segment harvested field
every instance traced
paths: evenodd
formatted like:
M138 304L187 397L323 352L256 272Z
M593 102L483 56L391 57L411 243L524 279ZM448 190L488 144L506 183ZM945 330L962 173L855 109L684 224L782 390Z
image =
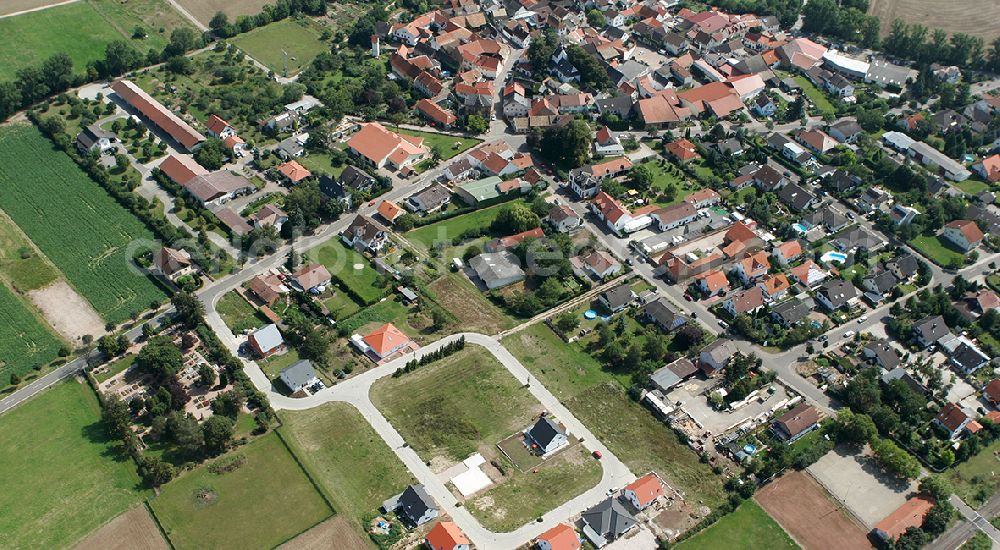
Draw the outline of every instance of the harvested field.
M363 536L351 522L341 516L336 516L323 522L286 543L278 547L278 550L325 550L329 549L350 550L366 550L372 547L368 538Z
M754 498L800 545L809 550L832 549L868 549L872 546L868 541L863 527L859 524L810 476L800 471L792 471L758 490Z
M82 344L82 336L89 335L97 338L105 334L105 325L99 314L95 311L91 305L63 280L59 280L42 289L32 291L28 293L28 297L41 312L52 327L65 338L75 344Z
M16 13L29 10L38 10L64 3L67 0L6 0L0 4L0 17L7 16Z
M213 16L220 11L228 15L231 21L235 21L236 16L256 14L260 12L263 6L269 3L274 3L269 0L178 0L178 3L202 23L208 25Z
M88 536L76 546L73 550L168 550L169 546L160 532L145 506L140 505L119 516Z
M881 32L884 36L889 32L893 20L899 18L910 24L917 23L933 28L940 28L950 33L960 32L981 37L988 43L997 35L998 30L997 23L1000 19L1000 3L995 0L965 0L961 2L938 2L931 0L872 0L867 14L878 16L881 22Z

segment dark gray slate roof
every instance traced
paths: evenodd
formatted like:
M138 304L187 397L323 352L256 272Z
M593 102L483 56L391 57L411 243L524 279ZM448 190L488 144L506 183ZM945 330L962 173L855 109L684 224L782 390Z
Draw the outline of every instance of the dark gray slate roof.
M398 513L404 515L410 522L415 524L429 510L437 510L437 505L427 493L422 485L410 485L400 496L398 503L399 506Z
M530 438L540 445L541 447L545 447L549 445L555 437L561 434L565 436L565 432L555 423L549 417L545 416L538 419L534 426L529 430L528 434Z
M280 375L293 390L301 388L316 378L316 373L309 360L299 360L281 371Z
M635 518L631 515L621 502L614 498L608 498L583 513L581 518L588 526L607 540L613 540L621 533L628 531L636 522Z

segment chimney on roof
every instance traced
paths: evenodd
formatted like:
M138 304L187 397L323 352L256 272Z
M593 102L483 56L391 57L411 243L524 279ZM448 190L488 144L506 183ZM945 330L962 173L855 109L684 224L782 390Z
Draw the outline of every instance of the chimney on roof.
M371 52L373 57L378 58L380 55L380 38L375 34L371 34Z

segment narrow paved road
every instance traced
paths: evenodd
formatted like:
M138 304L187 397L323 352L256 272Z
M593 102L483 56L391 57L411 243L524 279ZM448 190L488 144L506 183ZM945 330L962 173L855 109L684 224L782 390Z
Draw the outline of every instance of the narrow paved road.
M61 366L20 388L0 401L0 414L3 414L55 384L65 379L79 374L87 365L89 359L99 357L99 353L93 350ZM170 307L147 321L154 327L161 326L165 318L173 313L173 309ZM131 342L137 341L142 335L142 325L140 324L125 333Z

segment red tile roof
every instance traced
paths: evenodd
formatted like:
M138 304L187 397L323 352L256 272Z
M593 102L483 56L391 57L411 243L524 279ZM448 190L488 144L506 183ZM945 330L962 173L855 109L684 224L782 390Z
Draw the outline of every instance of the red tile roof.
M954 433L968 419L968 415L955 403L949 402L942 408L936 418L945 428Z
M944 227L958 229L970 244L976 244L983 240L984 235L975 222L968 220L955 220L945 225Z
M229 123L217 115L212 114L206 124L206 128L211 132L217 135L221 134L226 128L230 126Z
M377 211L383 218L390 222L394 221L395 218L404 213L403 209L394 203L390 201L383 200L379 205Z
M189 150L205 140L204 136L132 82L128 80L119 80L112 84L111 88L116 94L184 147Z
M428 99L421 99L416 104L416 109L429 118L441 124L448 126L454 124L457 120L457 116Z
M701 157L697 152L697 148L692 142L685 138L681 138L668 143L666 146L667 151L682 162L685 162L699 158Z
M572 527L564 523L561 523L538 536L538 540L543 540L549 543L552 550L579 550L581 547L580 538Z
M196 177L210 174L207 170L202 167L190 157L181 155L169 155L158 167L163 173L176 183L180 185L184 185Z
M410 339L390 322L380 327L363 338L366 344L374 350L378 354L382 356L410 340Z
M470 541L462 532L455 523L446 521L440 521L428 532L425 541L433 550L453 550L456 546L463 545L469 545Z
M935 504L934 499L918 496L910 499L876 525L875 530L885 534L889 539L896 540L911 527L921 527L926 516Z
M664 496L663 488L659 478L652 474L648 474L625 486L625 490L634 492L639 502L640 506L644 507L659 498Z
M295 160L290 160L276 167L278 171L285 176L290 179L293 183L297 183L311 176L311 172L304 167Z

